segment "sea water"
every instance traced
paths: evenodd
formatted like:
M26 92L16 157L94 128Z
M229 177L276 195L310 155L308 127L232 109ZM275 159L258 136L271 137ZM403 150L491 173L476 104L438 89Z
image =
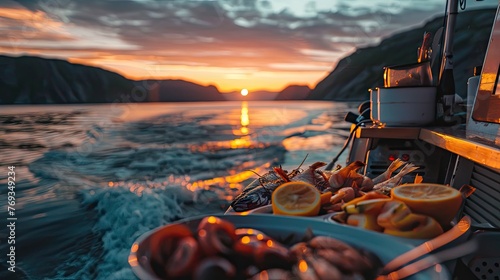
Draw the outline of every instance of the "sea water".
M0 239L1 279L136 279L127 262L130 246L140 235L152 229L185 218L216 213L221 215L244 186L274 166L281 166L288 170L296 169L305 158L304 167L316 161L329 162L340 150L348 135L349 124L342 121L345 113L354 110L353 104L321 101L284 101L248 102L233 102L70 105L0 106L0 219L2 229ZM4 230L10 223L15 223L14 230ZM344 164L347 155L343 155L337 163ZM14 263L7 261L12 260L11 246L14 246ZM15 204L9 204L8 197L14 197ZM14 240L15 244L8 244L6 240Z

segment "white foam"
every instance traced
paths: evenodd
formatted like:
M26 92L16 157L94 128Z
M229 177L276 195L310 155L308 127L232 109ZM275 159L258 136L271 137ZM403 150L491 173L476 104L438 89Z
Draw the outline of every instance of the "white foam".
M155 187L155 184L125 183L116 183L116 186L90 189L86 190L83 205L96 205L95 209L100 215L92 230L95 235L100 236L100 250L94 250L75 260L73 265L80 265L84 267L66 278L73 279L134 279L131 271L127 262L127 258L132 244L140 235L150 230L178 219L192 215L193 210L186 211L182 204L193 200L193 193L179 186L175 187ZM97 270L93 273L84 266L90 267L95 266Z

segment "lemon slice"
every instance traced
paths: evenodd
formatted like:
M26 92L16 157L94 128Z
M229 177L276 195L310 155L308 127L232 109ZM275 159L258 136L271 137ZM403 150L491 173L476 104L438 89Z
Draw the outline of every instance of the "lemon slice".
M459 191L449 186L438 184L421 183L419 184L407 184L396 187L391 190L391 197L404 202L414 213L423 214L432 217L438 221L441 226L445 229L449 228L451 220L457 215L462 203L462 196Z
M321 204L321 194L314 186L308 183L298 181L296 182L292 182L284 183L275 190L272 195L272 203L273 213L276 214L294 216L313 216L318 215Z
M388 229L387 227L384 231L384 233L400 237L422 239L428 239L433 238L443 233L443 229L436 220L428 216L417 214L412 213L406 218L411 220L415 220L416 227L410 230Z

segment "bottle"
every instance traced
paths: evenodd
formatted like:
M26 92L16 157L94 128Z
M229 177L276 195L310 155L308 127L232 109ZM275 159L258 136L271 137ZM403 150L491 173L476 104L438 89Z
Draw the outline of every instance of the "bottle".
M420 75L420 85L425 86L431 86L433 83L432 71L431 66L431 61L430 63L432 51L431 46L432 41L430 32L424 32L422 44L418 49L418 55L417 62L422 65L417 68Z
M431 38L431 33L429 32L424 32L424 34L422 44L418 49L418 55L417 62L420 63L430 60L432 51L431 46L432 39Z
M448 124L452 124L453 120L453 110L455 95L455 84L453 70L452 56L448 55L445 59L445 66L440 78L439 83L437 90L437 114L438 123Z

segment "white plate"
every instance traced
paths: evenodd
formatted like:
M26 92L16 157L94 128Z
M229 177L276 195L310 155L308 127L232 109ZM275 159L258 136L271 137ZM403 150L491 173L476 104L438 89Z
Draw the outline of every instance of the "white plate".
M332 223L327 223L321 220L309 218L259 214L245 216L239 215L213 215L232 223L238 228L252 228L260 230L271 237L280 240L294 234L298 242L308 228L312 230L315 235L322 235L336 238L357 247L366 249L376 254L381 260L385 264L397 256L413 248L413 245L387 235ZM139 237L133 245L129 257L129 262L135 274L141 279L158 279L154 274L149 264L150 243L153 236L169 224L148 232ZM450 275L444 266L430 268L412 276L408 279L418 280L439 279L451 279ZM176 222L185 224L194 230L202 219L207 216L201 216Z

